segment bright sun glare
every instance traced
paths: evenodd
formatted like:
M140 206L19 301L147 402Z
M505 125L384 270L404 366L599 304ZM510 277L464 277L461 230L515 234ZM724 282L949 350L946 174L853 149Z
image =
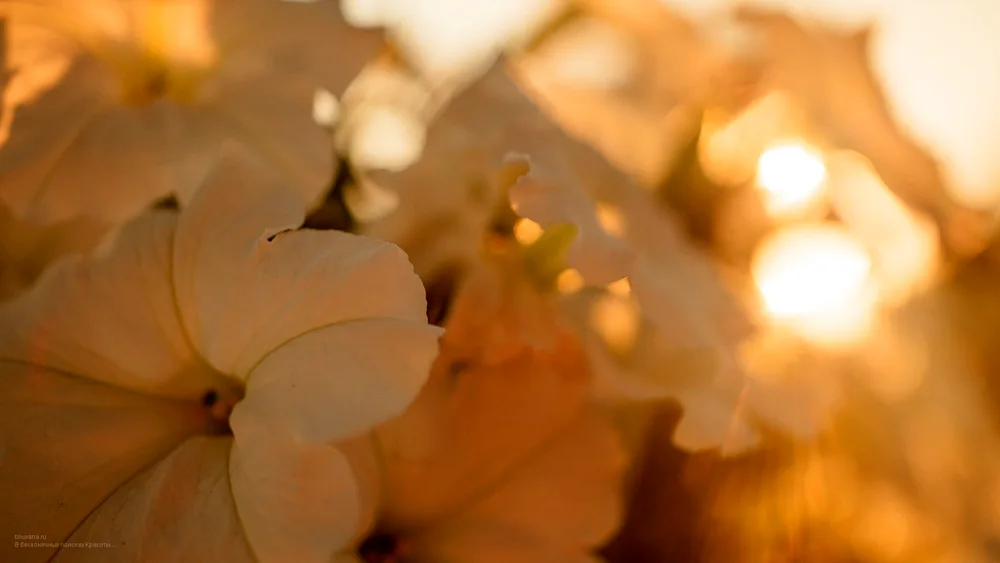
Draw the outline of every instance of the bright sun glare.
M766 194L765 203L769 212L775 215L785 215L801 212L810 206L820 194L824 186L826 178L826 169L822 156L800 143L791 142L773 145L762 153L758 161L757 184Z

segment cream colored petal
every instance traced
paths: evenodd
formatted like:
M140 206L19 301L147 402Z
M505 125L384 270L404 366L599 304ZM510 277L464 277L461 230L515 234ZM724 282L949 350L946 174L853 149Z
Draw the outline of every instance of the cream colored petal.
M510 348L510 338L495 340L491 323L484 326L475 322L481 303L463 299L450 318L430 379L415 403L400 417L386 424L378 433L386 461L384 522L387 526L405 528L427 522L460 509L493 488L513 468L573 423L586 402L589 383L585 366L572 338L560 333L551 348L536 351L524 343L504 356L506 360L498 364L485 362L496 355L496 346Z
M394 7L384 11L387 17L385 22L398 46L409 62L434 82L445 82L449 80L471 80L478 74L485 71L507 46L528 38L564 7L565 3L560 0L510 0L505 2L471 3L458 0L426 0L419 2L397 2Z
M229 438L196 437L185 442L163 460L134 477L117 490L69 537L68 542L112 543L111 548L62 549L54 561L200 561L253 562L254 558L246 541L235 507L229 476L229 460L233 439Z
M595 395L611 404L635 401L656 401L676 396L686 388L703 386L706 381L711 381L722 368L718 351L712 348L678 347L646 324L638 333L635 346L625 358L613 353L601 336L590 332L583 336L591 369L594 375L594 387Z
M249 86L256 81L273 89L281 89L289 82L308 85L311 89L322 88L339 96L367 62L382 49L382 33L354 28L346 24L341 16L340 0L319 0L307 3L264 0L246 0L239 2L213 2L211 20L212 34L225 58L207 87L210 93L220 91L223 87Z
M575 171L569 170L559 176L551 166L558 163L553 162L548 169L544 164L532 164L532 170L510 189L511 204L519 215L529 218L545 226L558 222L572 222L579 230L576 240L570 249L569 265L577 269L589 284L604 285L629 275L635 255L624 243L603 230L598 221L594 203L583 189L572 183Z
M195 355L185 337L178 320L170 285L170 265L171 241L176 224L175 214L154 213L125 226L110 246L91 258L69 257L50 268L33 289L0 308L0 358L26 362L128 388L169 396L199 398L206 390L223 383Z
M351 465L341 451L328 444L303 444L272 428L267 420L252 416L237 416L231 419L235 440L230 463L230 475L237 511L248 541L260 563L295 561L303 563L316 562L326 563L358 534L363 515L362 496Z
M679 262L662 267L647 258L637 261L636 267L629 279L631 288L642 309L644 315L669 339L679 346L703 348L718 348L722 357L727 351L724 347L734 339L727 340L728 332L725 327L721 327L709 298L691 297L692 287L701 287L696 276L689 275L680 268L674 270L669 267ZM711 279L708 275L703 279Z
M0 531L7 539L0 544L0 561L48 560L54 549L13 549L13 534L44 534L51 543L63 542L84 519L120 486L150 464L163 457L185 439L205 431L207 424L200 404L159 399L103 385L80 378L58 374L27 365L4 362L0 364L0 506Z
M25 221L13 216L5 206L0 205L0 301L4 301L30 288L48 265L64 255L90 251L102 241L109 227L96 221L80 219L47 226Z
M31 218L41 221L59 221L78 215L86 215L117 222L133 218L159 199L175 191L171 167L184 155L169 154L165 137L172 129L183 128L170 107L159 105L142 110L112 106L98 114L73 135L57 159L45 169L33 198L25 212ZM15 120L13 134L16 139L20 122ZM44 119L54 119L49 114Z
M215 154L220 137L199 109L163 101L141 108L120 106L117 80L91 58L59 56L58 48L66 39L37 33L21 39L21 34L11 39L25 41L36 48L20 55L27 59L15 73L13 92L6 93L4 123L0 128L0 139L5 138L5 125L13 126L0 154L0 193L16 212L40 221L50 222L85 214L116 222L132 217L158 198L176 191L184 193L197 188ZM58 75L60 66L71 63L64 76ZM37 41L35 34L47 39Z
M473 530L493 530L513 535L510 543L534 546L542 553L586 554L610 539L620 525L624 510L623 477L627 464L626 455L613 428L599 414L591 413L579 418L575 424L508 472L505 479L473 506L452 516L449 522L433 527L419 543L427 541L447 545Z
M691 451L719 448L724 455L737 454L755 446L760 441L760 436L747 420L746 405L739 399L730 400L721 393L695 390L681 395L680 399L684 409L684 413L675 430L673 441L678 447Z
M91 213L105 218L120 220L129 217L164 192L154 180L138 184L133 173L140 163L133 161L147 143L140 135L140 125L113 108L114 100L94 82L103 78L92 62L78 59L52 88L46 90L29 104L13 108L9 133L0 151L0 195L15 213L43 222L55 222L84 213ZM121 160L121 166L108 166L108 155Z
M256 159L267 163L280 173L287 183L301 198L304 206L311 206L319 201L333 183L335 162L332 137L324 127L314 121L312 110L316 87L300 88L293 83L284 85L276 91L265 83L240 86L236 91L222 93L223 98L213 103L214 116L232 141L241 143L254 153ZM280 77L269 77L267 83L280 83Z
M269 181L265 172L238 161L227 161L194 199L179 221L174 250L174 276L177 301L186 328L199 352L220 371L245 377L255 364L280 345L304 333L331 324L372 317L394 318L426 323L424 289L404 254L393 245L336 231L287 231L295 228L302 222L302 205L278 183Z
M367 319L329 326L308 332L279 347L254 368L248 379L245 400L235 407L232 417L256 416L306 442L322 442L353 437L401 413L415 398L427 379L431 365L438 351L437 340L441 330L421 322L386 319Z

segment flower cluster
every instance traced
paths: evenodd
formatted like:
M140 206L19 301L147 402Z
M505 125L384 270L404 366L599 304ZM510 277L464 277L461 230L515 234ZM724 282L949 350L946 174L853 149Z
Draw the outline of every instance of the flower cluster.
M910 5L897 1L458 0L0 0L0 536L0 561L199 561L393 563L655 562L678 559L673 529L707 555L734 560L791 560L808 537L827 541L817 560L881 561L976 560L1000 538L1000 512L978 506L975 490L1000 495L991 448L1000 440L971 366L991 365L991 343L958 336L969 259L990 262L1000 181L992 148L998 132L996 42L988 37L1000 11L968 0ZM679 523L704 520L735 540L702 542ZM762 460L770 472L747 500L741 472ZM931 19L954 42L930 46L922 31ZM832 487L873 498L869 508L829 493ZM696 513L682 504L708 482Z

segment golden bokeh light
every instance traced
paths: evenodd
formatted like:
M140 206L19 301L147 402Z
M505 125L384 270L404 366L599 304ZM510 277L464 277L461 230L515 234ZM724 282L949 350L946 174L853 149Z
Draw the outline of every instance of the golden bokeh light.
M902 495L888 485L876 485L866 492L864 505L858 519L854 522L853 541L856 548L873 560L884 561L900 561L916 538L919 526L914 509Z
M604 231L613 236L621 238L626 234L627 223L625 217L619 208L613 205L599 201L596 205L596 213L599 225Z
M543 228L536 222L530 219L524 218L516 220L513 231L515 239L521 244L525 246L530 245L539 239L543 232Z
M765 208L774 216L781 217L803 213L815 205L822 193L826 179L826 168L822 155L798 141L787 141L772 145L762 153L758 161L756 184L763 191Z
M395 210L399 204L399 196L397 192L379 185L362 174L356 181L345 189L343 194L344 202L354 219L361 223L369 223L384 217Z
M352 131L348 147L348 156L353 164L361 167L394 171L402 170L417 161L422 153L426 140L425 125L418 115L401 106L373 104L354 110L352 117Z
M327 127L333 127L339 119L340 113L340 104L335 95L326 89L321 88L317 88L314 93L313 106L313 119L318 124Z
M714 112L706 112L698 145L699 162L704 172L712 181L722 185L733 186L743 185L753 180L760 155L775 140L801 134L803 118L794 98L786 92L774 91L757 100L734 118Z
M625 355L631 351L635 344L638 337L641 321L641 315L637 304L633 299L610 293L600 297L592 306L590 313L590 326L601 338L610 350L618 354Z
M849 462L830 455L817 455L812 457L798 469L801 473L803 498L808 515L814 519L832 524L846 521L852 516L861 504L858 478L855 470Z
M584 280L579 271L573 268L568 268L559 274L556 280L557 292L567 295L576 293L584 287Z
M631 293L631 286L627 276L607 285L608 292L621 297L628 297Z
M752 273L766 312L774 321L788 326L801 335L819 344L841 345L857 341L867 333L875 303L871 275L871 261L865 249L841 227L830 224L812 224L785 228L761 244L753 258Z

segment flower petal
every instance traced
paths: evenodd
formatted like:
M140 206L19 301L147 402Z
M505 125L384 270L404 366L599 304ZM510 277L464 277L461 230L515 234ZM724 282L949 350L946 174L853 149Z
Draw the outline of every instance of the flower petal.
M11 214L7 208L0 204L0 301L4 301L30 288L48 265L64 255L91 251L101 242L108 231L108 226L95 221L76 220L45 226L19 219Z
M302 222L302 204L263 172L231 160L224 164L181 216L174 244L174 278L178 307L191 340L210 364L223 372L244 377L266 354L297 336L320 327L368 317L383 317L426 323L424 288L403 253L394 245L341 232L307 230L284 233ZM231 221L217 221L221 214L232 217Z
M684 408L684 413L675 430L673 441L678 447L691 451L698 451L713 448L720 448L723 455L735 455L753 447L759 442L760 436L747 420L741 398L730 399L717 390L695 390L680 395L680 401Z
M515 543L530 546L543 553L585 554L608 540L620 525L624 509L623 478L627 464L624 451L615 432L601 415L590 413L579 418L576 423L511 471L485 498L417 541L419 545L438 544L431 551L449 550L449 545L463 543L460 539L471 531L490 529L506 532L517 538Z
M236 512L229 479L229 458L232 445L232 438L197 437L188 440L154 466L134 477L111 495L69 538L69 542L112 543L112 548L66 549L59 554L75 561L107 561L110 557L117 561L193 561L197 560L247 562L254 561Z
M161 458L186 438L205 431L207 422L200 404L159 399L20 364L4 362L0 364L0 503L4 508L0 513L0 530L9 540L16 533L45 534L47 542L57 543L65 540L85 518L123 483L154 461ZM29 556L45 560L51 557L53 549L12 550L12 541L5 541L0 548L0 560L13 561Z
M310 88L323 88L339 96L363 67L382 47L381 33L350 27L342 18L338 0L317 0L307 3L265 0L243 0L238 2L212 2L210 23L213 37L225 60L207 86L210 92L219 92L223 85L250 87L256 82L270 89L282 89L289 80L301 83L311 80Z
M318 89L339 95L381 47L381 34L352 28L343 21L336 0L324 0L308 3L297 3L268 0L245 0L241 2L212 2L211 26L214 38L223 57L216 75L209 78L205 88L205 102L226 125L234 140L238 140L283 174L284 178L300 193L305 203L312 204L323 194L333 180L335 163L332 136L313 118L313 103Z
M303 206L311 206L324 196L334 177L335 167L333 144L330 134L313 118L313 104L316 87L300 87L286 83L280 91L263 85L247 88L242 85L238 91L226 94L224 98L214 103L214 117L232 140L237 141L252 151L260 161L266 162L281 174L300 196ZM272 76L269 81L279 80Z
M304 334L279 347L265 358L251 373L248 380L245 399L235 407L232 417L257 416L267 420L269 425L288 430L299 439L310 442L322 442L353 437L402 412L415 398L426 380L438 348L436 343L441 330L425 323L390 319L368 319L325 327Z
M537 349L528 341L513 345L511 335L500 337L496 332L505 330L496 314L493 323L484 322L481 301L459 297L442 342L442 351L435 362L429 381L414 404L400 417L386 424L378 433L386 461L384 521L388 527L407 528L436 518L461 508L493 487L523 460L573 423L587 401L589 380L583 358L572 335L553 331L551 346ZM503 360L497 364L498 349L504 350ZM507 303L510 310L518 305ZM498 309L490 308L487 315Z
M208 389L224 384L194 354L178 322L169 281L171 240L176 224L175 215L168 213L154 213L125 226L106 252L89 258L70 257L61 261L48 270L32 290L0 308L0 358L22 361L128 388L177 397L198 398Z
M99 166L89 165L78 169L80 159L93 150L109 150L102 144L111 140L113 135L135 133L121 127L119 122L108 117L113 100L107 98L102 81L108 80L93 61L76 58L58 81L27 104L13 106L14 100L6 100L4 110L13 113L9 130L0 135L3 142L0 154L0 195L15 213L37 221L54 222L77 216L80 206L109 218L120 218L134 212L156 197L145 190L156 187L143 184L126 186L116 183L106 187L117 197L113 198L94 198L80 184L99 186L116 172L117 166L108 166L104 158L99 159ZM133 152L134 146L126 142L114 147ZM130 171L135 165L123 158L125 169ZM44 67L39 72L50 73L51 69Z
M232 420L235 442L230 463L230 477L237 510L249 543L260 563L294 561L303 563L316 562L326 563L358 534L363 521L362 493L349 460L341 451L329 444L303 444L270 427L269 421L253 416L236 417L235 412Z
M510 188L510 202L519 215L532 219L545 227L557 222L570 222L579 228L578 238L571 247L569 258L570 265L578 270L587 282L596 285L604 285L627 276L635 259L634 253L620 240L605 232L599 224L593 203L580 185L574 181L575 170L568 168L561 170L557 167L561 162L554 161L542 163L532 163L531 171Z

